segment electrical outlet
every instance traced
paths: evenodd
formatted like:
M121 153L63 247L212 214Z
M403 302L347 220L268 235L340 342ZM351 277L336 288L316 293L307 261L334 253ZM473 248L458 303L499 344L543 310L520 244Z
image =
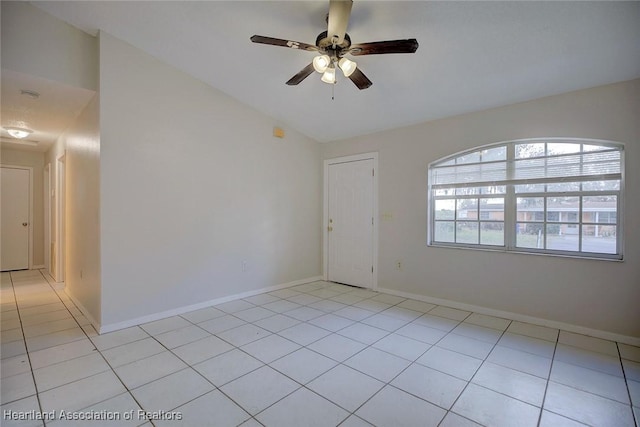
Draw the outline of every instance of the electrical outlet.
M397 261L396 264L396 270L402 270L402 261Z

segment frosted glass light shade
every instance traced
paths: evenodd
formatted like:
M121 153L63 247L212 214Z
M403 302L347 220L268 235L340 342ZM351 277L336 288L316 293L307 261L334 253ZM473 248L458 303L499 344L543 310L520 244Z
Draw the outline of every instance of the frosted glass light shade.
M319 55L321 56L316 56L313 60L313 66L315 70L316 71L320 73L324 73L329 65L330 65L331 61L328 55Z
M33 132L27 129L17 128L6 128L7 132L13 137L19 139L21 139L27 137L28 135L32 133Z
M321 79L322 81L326 83L333 84L336 82L335 70L334 66L326 69Z
M346 58L341 58L339 62L339 66L343 72L345 77L349 77L356 70L357 64L353 61L350 60Z

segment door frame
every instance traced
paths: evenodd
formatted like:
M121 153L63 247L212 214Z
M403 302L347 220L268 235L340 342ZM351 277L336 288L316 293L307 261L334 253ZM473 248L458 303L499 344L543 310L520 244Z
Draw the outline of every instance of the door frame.
M44 267L46 272L51 276L51 164L47 163L44 168L43 172L44 184L43 182L44 194L44 249Z
M56 205L56 255L55 282L65 282L66 244L65 240L66 233L66 152L56 158Z
M373 267L372 290L378 289L378 241L379 231L378 220L379 216L378 203L378 180L379 176L378 169L378 152L365 153L328 159L324 159L323 196L323 222L322 226L323 246L323 280L328 281L328 265L329 261L328 252L328 235L329 207L329 166L335 164L346 163L365 160L373 160L373 166L374 170L373 177L373 218L374 218L372 243L373 247L372 263Z
M28 268L30 271L33 267L33 206L34 202L33 197L33 167L8 164L1 163L0 167L4 168L19 169L27 170L29 173L29 193L28 197L29 211L29 215L28 222L29 220L28 239Z

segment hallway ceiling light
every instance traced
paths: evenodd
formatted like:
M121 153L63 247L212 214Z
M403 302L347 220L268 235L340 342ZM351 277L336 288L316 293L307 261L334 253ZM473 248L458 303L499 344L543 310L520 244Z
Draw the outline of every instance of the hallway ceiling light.
M30 135L33 131L28 129L22 128L12 127L9 127L5 128L9 134L10 135L15 138L20 139L25 138Z

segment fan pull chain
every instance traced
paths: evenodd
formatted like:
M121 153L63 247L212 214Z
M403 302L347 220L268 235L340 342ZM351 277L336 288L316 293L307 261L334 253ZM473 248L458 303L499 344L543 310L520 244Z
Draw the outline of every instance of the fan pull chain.
M335 89L334 91L336 83L335 82L331 85L332 89L332 101L336 100L335 99L334 95L335 93Z

